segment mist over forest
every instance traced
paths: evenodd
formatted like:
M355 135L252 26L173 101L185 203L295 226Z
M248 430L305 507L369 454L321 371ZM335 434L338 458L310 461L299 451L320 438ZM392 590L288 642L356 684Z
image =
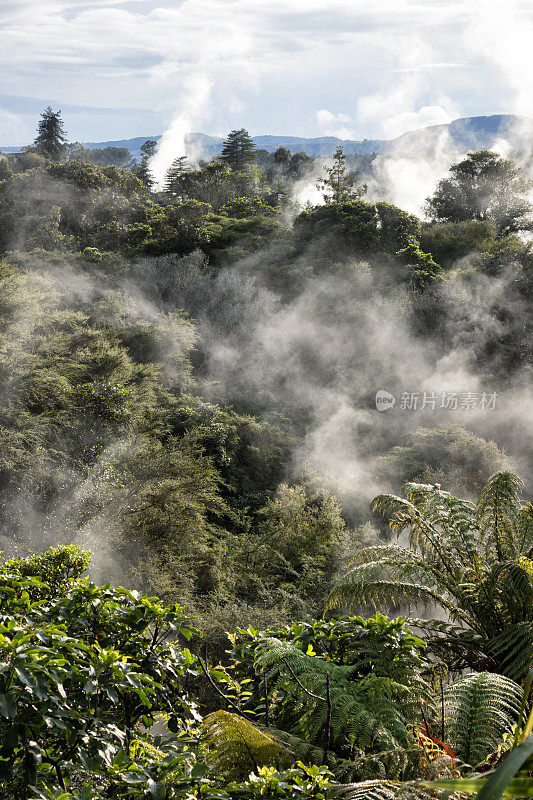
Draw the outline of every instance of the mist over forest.
M126 146L88 146L67 140L68 120L50 106L42 112L33 144L0 156L0 522L2 623L0 627L0 798L58 800L287 797L376 799L474 796L511 750L527 745L530 678L533 661L533 511L533 316L533 168L530 121L514 116L476 147L448 127L405 135L387 147L357 154L337 142L329 155L257 146L245 128L230 131L217 153L186 137L179 118L159 140L144 140L136 157Z

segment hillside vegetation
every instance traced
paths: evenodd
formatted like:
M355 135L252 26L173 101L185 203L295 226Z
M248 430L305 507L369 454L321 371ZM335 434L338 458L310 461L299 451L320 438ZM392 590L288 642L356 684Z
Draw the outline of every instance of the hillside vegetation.
M245 130L231 132L220 157L194 164L178 157L167 172L164 189L155 191L149 166L155 143L145 142L140 165L121 154L67 144L59 114L45 111L34 146L19 157L0 159L0 532L5 559L0 569L0 797L11 800L323 798L383 800L479 791L487 772L518 758L527 744L529 696L523 687L533 666L533 516L527 403L532 365L532 276L530 183L517 164L484 150L465 155L435 187L422 220L385 201L369 202L364 181L372 160L347 158L340 147L326 164L285 148L259 153ZM318 184L321 203L301 208L295 198L304 183ZM378 389L394 394L396 406L382 413L374 402ZM404 395L419 395L420 405L409 408ZM443 404L452 389L457 403Z

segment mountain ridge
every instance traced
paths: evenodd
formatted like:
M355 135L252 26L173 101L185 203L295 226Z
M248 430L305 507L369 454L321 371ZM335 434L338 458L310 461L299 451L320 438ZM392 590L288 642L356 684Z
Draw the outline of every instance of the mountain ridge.
M449 144L460 150L489 148L498 137L506 138L518 148L524 138L533 139L533 119L507 114L490 115L459 118L450 123L431 126L410 131L392 139L344 140L334 136L312 137L302 137L268 134L263 134L252 137L257 148L273 152L282 145L295 152L302 151L312 156L331 156L336 147L341 145L346 155L352 155L389 152L395 150L404 151L421 146L430 149L443 137L449 136ZM223 138L201 133L193 133L186 136L186 144L191 151L200 151L203 157L216 156L221 151ZM141 156L140 146L149 139L159 140L159 135L94 142L83 142L84 146L90 149L109 147L126 147L137 161ZM15 152L19 147L0 147L0 152Z

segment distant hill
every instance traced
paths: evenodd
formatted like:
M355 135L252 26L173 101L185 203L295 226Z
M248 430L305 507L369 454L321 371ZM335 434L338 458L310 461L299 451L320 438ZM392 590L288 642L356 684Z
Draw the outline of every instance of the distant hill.
M508 115L493 115L457 119L450 124L432 126L405 133L401 136L391 140L367 139L359 141L353 140L344 140L331 136L311 138L275 135L261 135L253 137L256 147L272 152L282 145L293 152L301 151L313 156L331 156L338 145L342 145L344 151L347 155L358 154L381 153L389 151L407 151L421 147L425 150L434 147L443 136L449 136L449 144L459 151L488 148L499 138L506 138L518 149L523 136L533 140L533 119ZM195 132L187 137L187 144L192 152L200 152L206 157L218 154L222 147L222 138ZM94 143L85 143L88 148L99 148L108 146L127 147L135 158L140 159L140 147L147 138L159 139L157 136L124 140Z
M448 124L432 126L408 132L399 137L389 140L344 140L331 136L311 138L273 135L260 135L252 138L258 148L273 152L282 145L293 152L301 151L313 156L325 156L332 155L337 146L341 144L346 155L393 152L418 153L432 151L444 138L452 148L460 152L470 150L490 148L498 138L506 138L514 149L521 150L525 140L533 141L533 119L511 115L493 115L462 118ZM194 132L186 137L187 149L192 153L200 153L205 157L210 157L219 153L222 148L222 138ZM84 143L87 148L126 147L138 161L141 156L140 147L148 139L160 139L159 135L127 139ZM0 151L13 153L18 147L0 147Z
M208 157L213 156L221 152L223 139L201 133L193 133L186 136L186 143L189 151L194 152L200 152L203 157ZM157 140L160 138L160 134L157 135L120 140L115 140L103 142L84 142L83 145L89 149L97 149L107 147L123 147L127 148L136 160L140 160L142 155L140 148L148 139Z
M441 142L447 141L450 146L462 153L469 150L489 149L494 146L498 139L504 139L508 141L512 149L519 151L531 146L533 139L533 119L511 115L493 115L457 119L448 124L432 126L414 131L408 132L393 140L384 143L385 151L393 149L395 153L402 152L423 152L435 147Z

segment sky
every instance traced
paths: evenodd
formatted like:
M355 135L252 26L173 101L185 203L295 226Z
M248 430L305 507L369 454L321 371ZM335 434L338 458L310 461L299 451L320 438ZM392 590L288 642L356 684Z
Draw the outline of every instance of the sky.
M267 133L305 136L334 135L344 139L392 138L406 131L467 116L509 112L533 117L533 4L526 0L293 0L17 0L0 0L0 145L21 145L33 140L40 111L49 104L62 112L69 141L98 141L156 135L166 129L177 115L195 130L223 136L231 129L245 127L254 135Z

